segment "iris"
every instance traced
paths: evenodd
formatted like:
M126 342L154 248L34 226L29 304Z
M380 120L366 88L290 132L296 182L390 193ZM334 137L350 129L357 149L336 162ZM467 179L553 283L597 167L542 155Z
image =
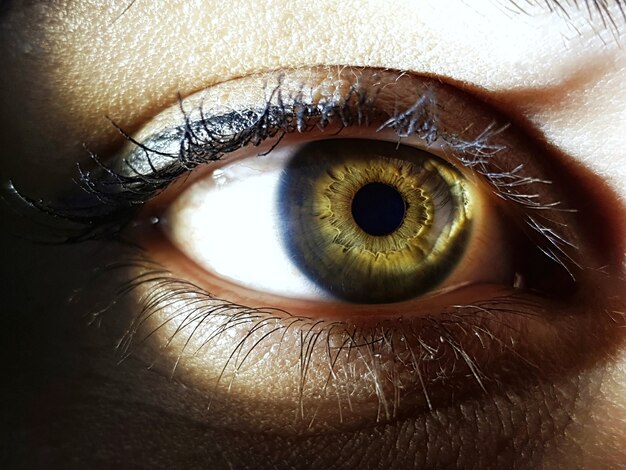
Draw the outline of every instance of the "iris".
M355 303L390 303L409 299L429 291L449 275L462 257L471 229L473 203L468 181L448 163L429 153L416 148L387 142L362 139L333 139L312 142L304 146L291 158L282 175L277 203L283 227L282 236L291 258L302 272L337 299Z

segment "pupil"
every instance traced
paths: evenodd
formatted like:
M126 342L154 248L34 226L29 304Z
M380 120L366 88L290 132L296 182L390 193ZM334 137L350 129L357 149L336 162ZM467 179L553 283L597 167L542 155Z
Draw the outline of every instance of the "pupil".
M353 199L351 209L354 220L362 230L371 235L376 236L380 236L387 235L393 232L402 224L405 214L405 201L399 192L393 187L383 183L375 182L366 184L358 190Z

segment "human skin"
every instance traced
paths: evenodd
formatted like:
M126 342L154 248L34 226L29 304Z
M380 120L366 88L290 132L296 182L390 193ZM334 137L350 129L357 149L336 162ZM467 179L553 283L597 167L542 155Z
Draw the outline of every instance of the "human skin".
M470 397L444 403L439 408L378 424L365 420L355 428L298 435L264 430L273 417L256 415L252 425L227 405L219 420L206 413L207 389L200 370L184 370L180 380L149 368L150 361L140 354L121 362L115 345L127 306L121 305L106 314L117 317L99 328L88 316L101 300L95 287L85 288L85 280L96 267L124 256L108 239L68 245L37 243L46 233L23 220L2 232L3 312L11 337L6 354L10 363L2 393L8 412L4 439L10 465L20 468L290 468L533 468L620 468L626 460L626 345L624 341L626 226L626 52L623 47L626 22L616 5L610 7L616 22L603 26L600 17L572 7L569 16L530 5L522 14L505 2L419 1L299 2L238 0L225 8L221 2L176 0L168 2L22 1L10 2L0 25L0 53L5 71L0 76L0 121L1 175L34 199L50 200L71 186L76 162L85 156L85 148L107 157L121 147L125 139L111 122L132 134L179 99L223 82L261 72L322 65L343 65L393 69L439 78L500 110L539 143L583 184L598 212L611 214L608 252L613 254L606 273L588 275L601 294L585 301L583 318L601 326L583 348L560 349L550 374L509 388L506 383ZM78 291L85 293L76 303L67 302Z

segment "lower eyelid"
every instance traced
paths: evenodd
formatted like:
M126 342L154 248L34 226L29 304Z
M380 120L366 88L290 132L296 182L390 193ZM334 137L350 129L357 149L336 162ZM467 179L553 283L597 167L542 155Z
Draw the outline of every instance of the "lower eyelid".
M321 321L254 304L235 305L192 284L188 272L169 272L151 258L164 256L165 251L149 249L143 255L134 249L113 258L127 261L115 271L128 282L117 283L116 306L100 315L118 347L121 357L133 356L164 377L184 384L205 402L206 410L198 417L217 427L291 435L369 428L376 424L422 415L472 397L489 397L505 388L525 389L537 382L576 373L583 363L588 365L603 358L621 344L621 331L602 310L609 306L603 295L611 296L598 273L584 271L580 278L580 291L567 301L549 299L531 294L487 287L470 302L461 298L456 305L425 311L420 318L390 312L384 322L356 320L352 323ZM159 259L166 266L178 266L164 258ZM614 299L619 299L619 286L614 286Z
M101 315L105 324L115 319L111 330L122 357L133 356L164 377L186 385L204 399L207 409L201 417L216 426L240 430L292 435L368 428L375 424L423 414L472 397L489 396L503 387L525 389L535 382L573 373L582 365L600 360L621 344L621 331L601 309L608 307L604 298L596 299L594 292L607 292L601 278L588 272L580 278L581 292L568 301L551 300L528 293L487 290L471 302L429 312L417 320L391 314L386 322L339 323L296 317L275 309L254 308L213 297L187 280L177 280L178 273L169 272L134 250L118 259L139 259L125 264L117 273L129 280L119 287L125 294L115 293L118 304L127 303L125 312L114 309ZM329 347L328 335L336 337Z
M102 271L103 278L126 278L128 282L116 283L116 305L100 315L101 321L110 327L109 334L118 342L120 357L133 356L160 374L188 386L205 399L207 410L204 418L216 425L245 430L261 430L277 434L308 433L353 429L410 416L417 416L458 400L458 394L467 397L486 394L506 383L508 387L525 387L537 380L566 372L585 358L602 357L615 345L617 330L611 327L589 307L592 300L582 296L565 303L511 291L484 291L484 299L477 298L472 304L452 306L417 319L403 317L377 322L352 323L321 321L304 317L295 317L277 309L244 307L212 296L185 280L180 280L133 248L118 258L128 260L115 269Z

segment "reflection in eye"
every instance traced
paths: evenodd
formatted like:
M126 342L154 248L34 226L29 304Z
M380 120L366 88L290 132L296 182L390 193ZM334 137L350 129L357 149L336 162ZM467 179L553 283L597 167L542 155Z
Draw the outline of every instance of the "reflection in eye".
M482 393L493 384L551 368L544 352L567 342L586 341L579 328L565 330L559 326L559 312L573 312L577 293L571 274L575 270L577 230L570 212L558 210L565 194L560 184L545 184L551 177L525 135L505 125L499 115L460 91L432 80L394 72L340 68L291 71L284 75L253 76L224 83L187 98L149 123L109 167L84 173L89 192L110 205L100 215L104 221L138 219L125 233L144 248L149 261L134 267L121 291L137 304L120 332L122 349L150 363L153 369L175 378L206 394L213 420L233 427L233 413L245 415L245 426L270 431L315 432L384 421L445 405L460 394ZM173 181L197 167L213 170L194 177L185 191ZM374 205L382 202L386 220L368 219ZM399 251L398 259L369 253ZM187 258L164 237L161 225ZM140 223L155 217L165 219L163 224ZM155 259L175 276L152 266ZM141 215L132 209L145 204Z
M218 274L250 287L300 298L322 289L333 297L357 303L389 303L412 298L426 292L446 278L462 256L470 230L474 202L468 183L454 168L432 155L418 149L385 142L366 140L335 139L315 142L263 158L247 158L222 168L200 188L197 182L190 195L181 197L170 211L168 228L176 242L194 259L201 259L209 269L216 262Z

